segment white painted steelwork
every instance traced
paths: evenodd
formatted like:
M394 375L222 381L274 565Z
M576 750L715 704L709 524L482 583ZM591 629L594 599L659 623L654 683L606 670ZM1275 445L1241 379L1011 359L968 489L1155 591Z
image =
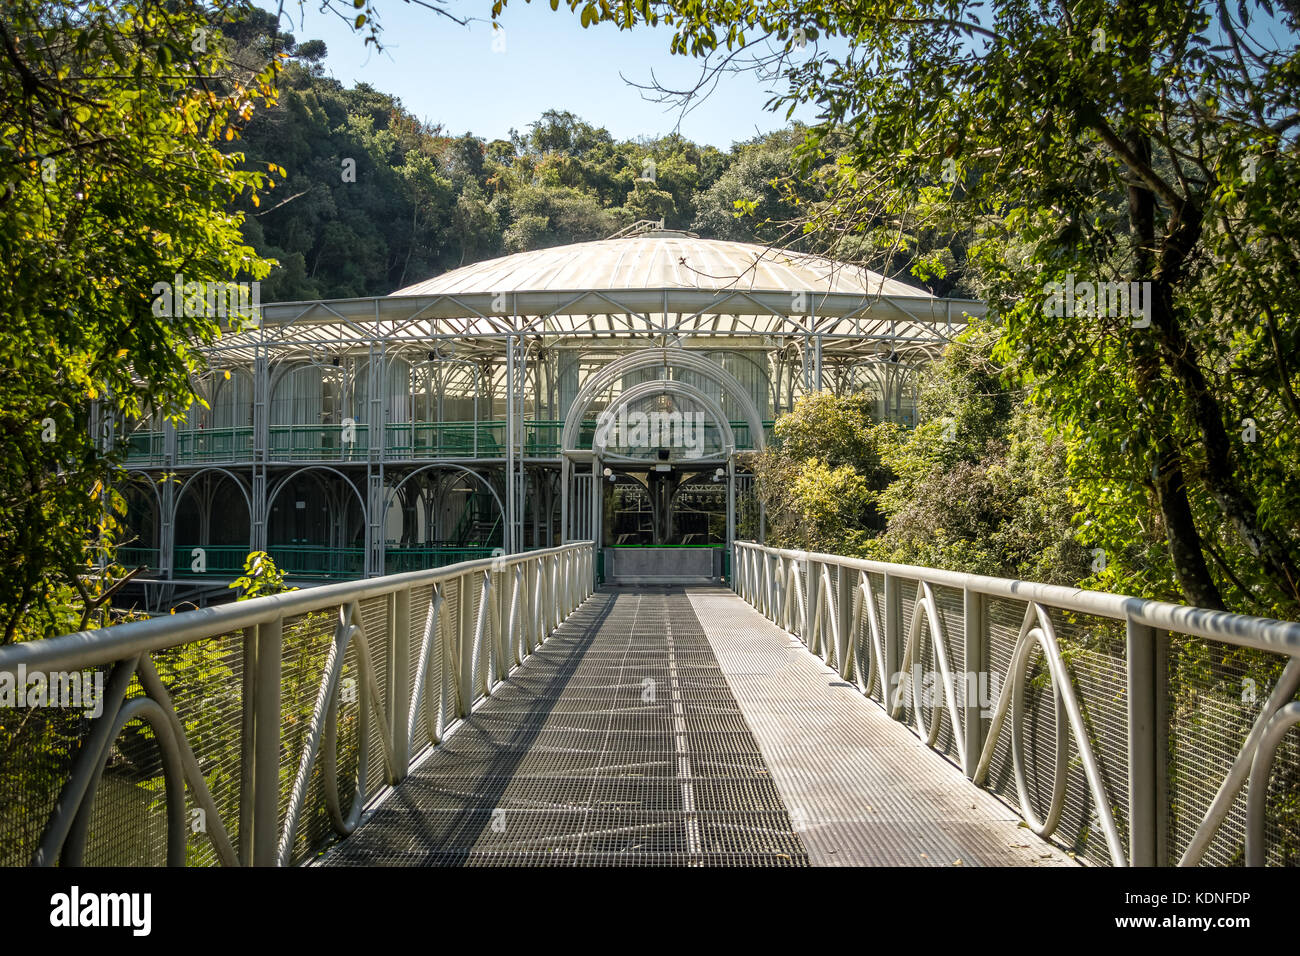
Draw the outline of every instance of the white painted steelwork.
M1061 823L1070 748L1082 763L1097 819L1114 865L1159 865L1168 809L1161 797L1168 740L1168 716L1160 705L1168 679L1159 664L1164 640L1173 633L1284 656L1286 664L1220 782L1217 793L1177 861L1184 866L1198 865L1242 790L1250 785L1244 855L1252 866L1264 863L1264 800L1277 747L1283 735L1300 720L1300 704L1290 702L1300 687L1300 624L1183 606L1115 594L736 542L733 551L733 586L740 596L775 623L791 633L866 694L879 681L887 711L897 720L903 715L903 681L925 666L918 653L924 627L932 640L943 697L961 767L972 781L986 785L996 746L1004 731L1008 734L1020 814L1033 832L1049 838ZM1057 610L1113 620L1125 625L1127 739L1126 753L1128 842L1123 841L1112 807L1120 804L1120 794L1108 792L1086 722L1089 704L1061 650L1051 615ZM959 589L963 595L962 648L966 671L984 670L989 643L988 600L1005 598L1025 608L1009 671L990 715L981 713L980 701L956 700L957 679L950 662L954 646L936 606L934 588ZM1027 664L1037 646L1050 676L1055 712L1054 754L1032 753L1036 766L1050 762L1054 772L1047 811L1040 816L1032 802L1025 769L1033 742L1024 729ZM913 707L917 733L930 746L936 745L939 719L926 726L925 706ZM904 634L901 583L916 585L915 602ZM864 633L865 661L853 635ZM883 594L872 578L883 577Z

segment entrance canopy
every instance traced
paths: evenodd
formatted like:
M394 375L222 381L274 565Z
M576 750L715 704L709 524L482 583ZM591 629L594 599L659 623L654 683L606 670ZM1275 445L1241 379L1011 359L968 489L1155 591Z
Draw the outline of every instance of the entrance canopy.
M764 424L748 390L720 365L700 353L680 348L646 348L629 354L594 373L582 387L567 412L560 445L567 457L584 457L594 450L598 454L637 460L724 460L736 451L736 441L730 422L735 415L746 425L755 451L764 448ZM594 417L597 425L590 444L583 440L583 424ZM652 437L662 438L665 426L669 429L671 441L653 442ZM645 377L629 388L626 383Z

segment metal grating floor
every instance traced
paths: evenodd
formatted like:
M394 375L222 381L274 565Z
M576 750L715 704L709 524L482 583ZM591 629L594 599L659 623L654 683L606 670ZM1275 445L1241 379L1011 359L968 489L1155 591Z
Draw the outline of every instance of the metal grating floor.
M909 727L893 720L806 648L731 592L720 589L690 589L689 598L706 629L722 671L756 737L775 784L814 865L1075 866L1065 853L1021 826L1018 813L966 779L958 769L926 746Z
M323 865L680 865L805 866L809 858L687 593L681 589L645 588L596 593L390 794L364 826L320 860Z

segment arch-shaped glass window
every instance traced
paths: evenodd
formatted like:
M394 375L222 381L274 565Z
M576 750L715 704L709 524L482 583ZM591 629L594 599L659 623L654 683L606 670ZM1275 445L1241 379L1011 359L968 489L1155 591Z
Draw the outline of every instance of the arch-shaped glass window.
M410 369L412 420L418 422L477 422L487 411L482 400L481 372L476 364L468 360L451 358L445 359L435 358L421 363Z
M339 424L346 416L347 371L341 366L301 363L286 370L275 379L270 404L270 424L274 426Z
M714 413L695 396L681 392L679 386L666 386L662 391L639 389L637 395L617 401L603 412L598 419L594 444L600 453L614 458L652 463L720 458L727 454L731 433L726 423L717 421Z
M720 366L740 384L750 399L761 420L768 421L771 417L770 369L766 351L754 349L708 350L705 355ZM715 384L709 394L721 403L724 410L732 420L743 420L745 412L733 396Z
M251 427L253 423L254 401L254 379L246 369L231 369L228 379L223 371L214 372L211 377L211 399L210 419L212 428L238 428Z

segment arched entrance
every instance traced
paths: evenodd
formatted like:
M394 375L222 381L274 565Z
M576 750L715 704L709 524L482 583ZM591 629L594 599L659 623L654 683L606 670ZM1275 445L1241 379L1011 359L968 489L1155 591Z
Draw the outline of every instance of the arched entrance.
M730 546L736 536L737 440L733 424L744 428L756 451L764 446L763 422L748 390L716 362L686 348L646 349L605 366L585 383L568 410L562 433L562 525L566 540L594 539L600 549L598 568L604 580L619 583L700 583L725 579Z

